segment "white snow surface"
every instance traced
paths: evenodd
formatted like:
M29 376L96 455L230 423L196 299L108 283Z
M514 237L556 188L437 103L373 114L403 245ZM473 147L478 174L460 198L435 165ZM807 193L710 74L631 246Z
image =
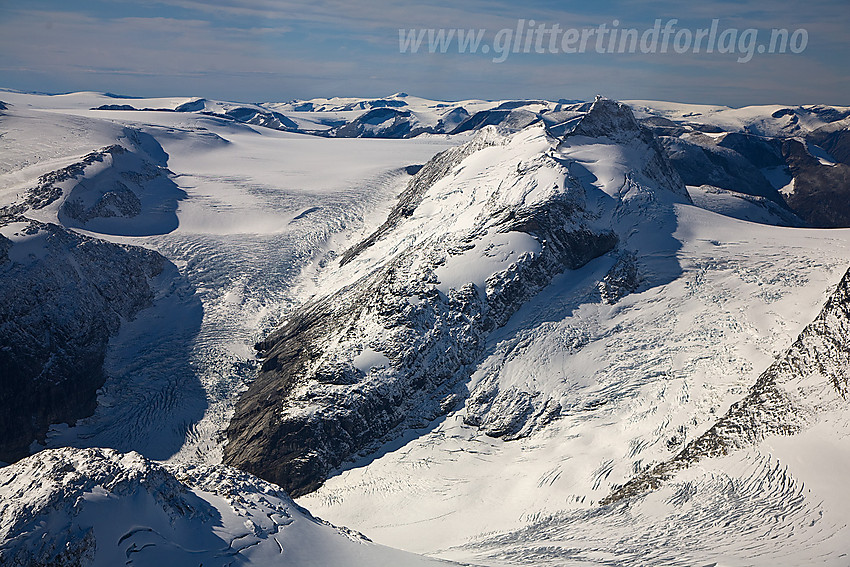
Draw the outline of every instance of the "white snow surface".
M793 107L777 105L759 105L736 108L723 106L640 100L626 100L638 118L644 118L652 116L660 116L681 123L694 123L708 125L719 129L724 132L744 132L765 136L781 136L798 135L812 131L829 123L816 113L823 107L816 105ZM829 107L842 112L847 112L850 107Z
M367 375L373 368L378 367L383 368L389 366L389 359L383 354L366 346L359 354L354 357L353 362L354 366Z
M358 529L387 544L475 563L499 562L506 550L495 544L485 556L470 542L497 533L520 548L549 545L548 525L536 523L550 517L566 550L558 564L592 564L606 557L623 565L643 565L662 558L684 566L719 559L714 548L723 543L727 564L749 564L748 548L765 538L761 505L740 512L743 529L730 544L726 530L699 532L700 538L681 539L703 523L707 529L735 512L711 493L724 477L757 490L761 483L785 482L774 477L779 472L794 478L794 462L784 461L742 471L721 461L700 464L706 475L690 483L704 493L698 521L677 523L687 512L665 506L661 495L622 526L620 537L607 536L608 521L618 523L619 510L609 519L596 509L596 502L647 466L670 457L687 442L710 427L817 314L828 293L846 269L850 252L850 232L779 228L735 220L688 205L677 205L680 277L626 297L615 306L600 303L594 287L612 263L604 257L557 279L492 336L489 353L472 375L471 391L480 380L497 379L501 389L515 388L529 396L555 399L568 411L537 434L510 442L490 438L463 423L463 407L426 430L411 432L409 442L390 444L365 466L347 468L300 502L320 516ZM825 492L804 493L807 518L794 525L803 526L822 513L830 526L798 531L780 521L789 538L758 548L770 552L762 564L797 565L816 537L826 540L816 547L836 565L847 548L843 538L847 510ZM665 523L645 547L658 553L623 555L622 545L660 521ZM830 432L829 442L843 446L848 431L841 426ZM606 519L595 528L583 527L582 514L598 514ZM505 564L534 564L533 548L524 555L505 560ZM587 535L573 538L570 533L586 529ZM687 543L698 539L701 545L691 549ZM756 449L755 455L769 454L769 449Z

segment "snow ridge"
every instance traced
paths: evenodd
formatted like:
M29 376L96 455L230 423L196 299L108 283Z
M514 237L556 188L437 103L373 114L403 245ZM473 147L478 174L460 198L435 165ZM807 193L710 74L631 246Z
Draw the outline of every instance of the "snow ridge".
M34 565L107 567L122 564L138 566L177 565L202 565L220 567L237 564L268 564L349 566L354 565L432 565L436 562L372 544L368 539L352 530L337 528L315 518L293 502L280 488L228 467L162 465L133 452L124 454L110 449L80 449L64 448L46 450L0 470L0 561L4 566L29 567Z

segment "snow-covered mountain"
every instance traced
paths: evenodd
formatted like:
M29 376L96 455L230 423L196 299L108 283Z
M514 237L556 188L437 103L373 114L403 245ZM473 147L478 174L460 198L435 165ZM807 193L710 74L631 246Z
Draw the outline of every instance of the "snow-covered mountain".
M520 129L532 123L541 122L554 126L568 120L589 106L581 101L504 100L500 101L467 100L454 102L434 101L401 93L377 99L339 98L297 100L284 103L270 102L248 104L197 98L143 99L122 98L115 95L100 95L92 100L93 93L67 94L80 109L98 103L92 110L107 111L192 112L284 131L301 132L330 137L410 138L423 134L456 134L493 125L500 125L505 128Z
M474 565L846 564L850 501L843 477L850 466L847 411L849 230L814 226L844 226L847 108L821 106L724 108L643 101L428 101L401 93L379 99L338 99L248 104L194 98L134 99L90 93L50 96L0 91L0 318L3 459L18 462L0 469L0 556L5 564L154 564L419 565L437 561L378 545Z
M791 107L772 105L737 108L647 101L628 101L643 125L653 130L678 172L703 205L741 219L773 224L777 214L782 224L833 227L850 227L850 107L815 105ZM136 99L90 93L62 94L61 105L81 110L90 108L111 117L119 112L168 112L193 113L273 129L331 137L406 138L432 134L461 134L493 125L516 132L532 124L544 124L553 135L560 136L590 107L590 103L572 100L434 101L399 93L378 99L334 98L248 104L196 98ZM760 198L757 202L740 194ZM776 204L780 210L766 212Z
M850 211L847 204L850 200L850 155L847 150L850 137L850 108L819 105L784 107L776 105L734 108L700 105L687 105L646 101L629 101L643 123L655 131L686 183L692 186L703 185L765 198L793 212L809 226L846 227L850 224Z
M465 145L445 151L428 162L411 181L384 226L340 257L339 290L319 297L291 315L280 330L259 344L264 360L261 372L242 397L228 431L225 461L270 479L297 494L317 488L329 471L358 452L370 452L408 427L421 427L454 409L465 397L469 368L483 355L487 335L504 324L524 304L566 269L576 269L611 251L621 262L632 261L634 242L645 223L658 223L671 214L670 202L689 202L683 185L649 132L640 129L627 107L600 98L563 140L551 137L541 125L507 136L487 128ZM491 434L512 436L541 426L561 413L557 400L534 400L493 389L472 394L477 406L467 420ZM576 171L592 176L590 158L608 157L603 190L589 190ZM632 280L620 288L624 291L638 283Z

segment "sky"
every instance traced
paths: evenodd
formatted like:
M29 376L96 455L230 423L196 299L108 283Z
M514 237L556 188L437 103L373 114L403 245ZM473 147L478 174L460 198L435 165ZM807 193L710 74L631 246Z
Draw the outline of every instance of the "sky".
M679 1L535 0L523 3L479 0L426 2L331 0L34 0L20 1L0 0L0 87L50 93L86 90L140 96L196 96L245 102L280 101L334 96L379 97L401 91L431 99L589 99L598 94L618 99L646 99L742 106L752 104L850 104L850 2L846 0L783 0L683 2ZM642 37L659 19L664 26L672 21L667 52L661 54L659 42L651 52L618 53L616 40L609 49L610 29L635 28ZM473 30L483 38L476 53L459 53L456 36L445 52L428 52L428 30ZM593 29L598 38L601 23L609 28L598 44L592 34L583 53L566 53L562 35L545 32L557 25L562 29ZM719 32L727 31L725 48L695 53L686 39L712 24L716 19ZM767 44L772 28L797 32L796 53L757 53L756 44ZM426 34L418 52L401 52L400 31ZM521 35L516 54L512 48L518 25L527 30L530 19L545 27L538 47L538 35ZM756 29L758 42L744 41L743 30ZM680 51L673 50L674 32L682 31ZM523 53L527 36L531 52Z

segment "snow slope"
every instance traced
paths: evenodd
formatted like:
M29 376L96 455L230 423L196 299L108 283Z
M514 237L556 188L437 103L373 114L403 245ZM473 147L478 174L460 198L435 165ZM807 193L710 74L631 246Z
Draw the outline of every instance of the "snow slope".
M9 566L51 565L132 566L187 565L225 566L238 564L320 566L404 566L447 565L444 561L430 560L374 544L360 534L322 522L297 505L277 487L230 468L199 466L165 466L148 460L137 453L120 454L110 449L48 449L0 470L0 562Z

